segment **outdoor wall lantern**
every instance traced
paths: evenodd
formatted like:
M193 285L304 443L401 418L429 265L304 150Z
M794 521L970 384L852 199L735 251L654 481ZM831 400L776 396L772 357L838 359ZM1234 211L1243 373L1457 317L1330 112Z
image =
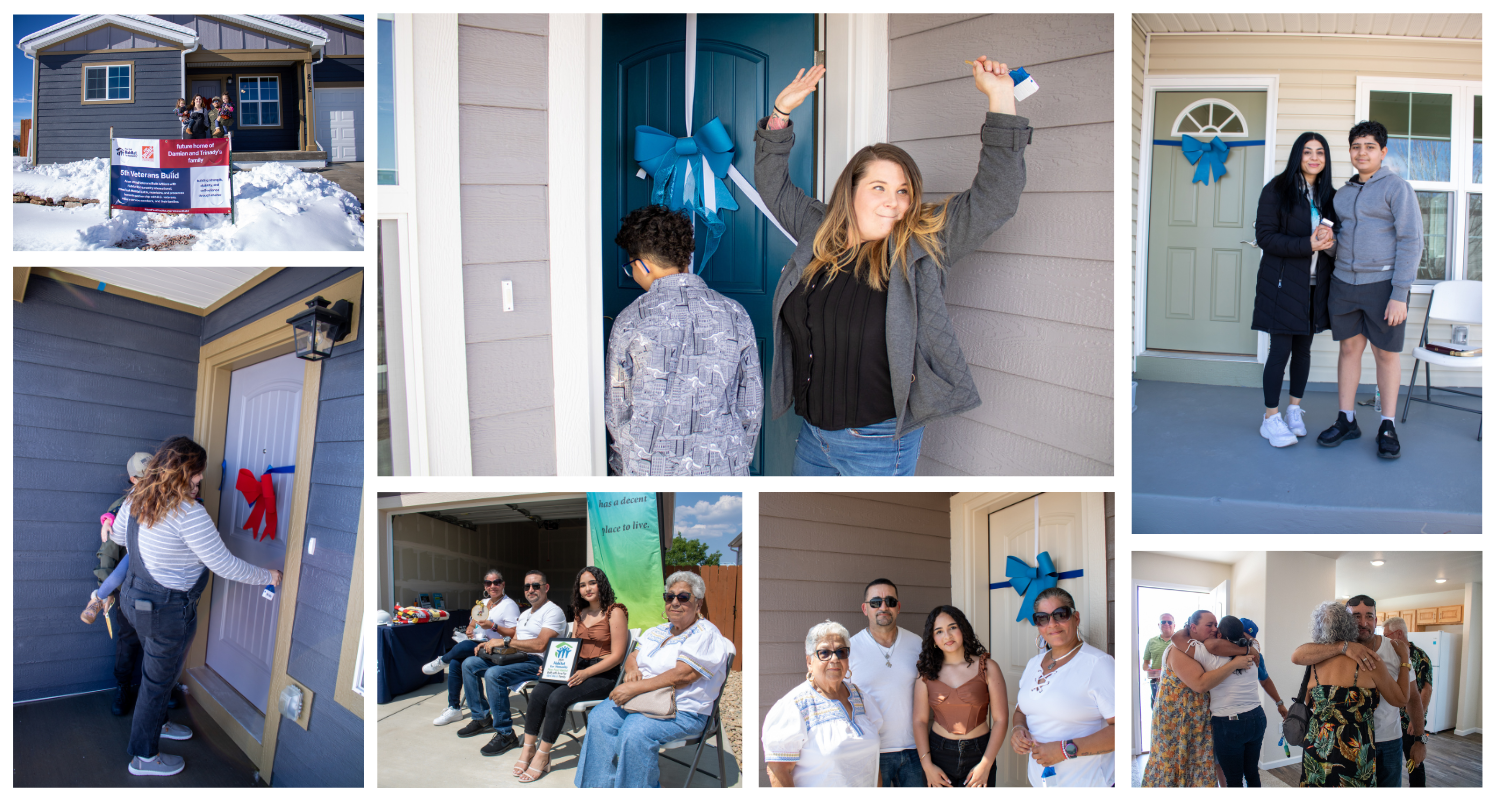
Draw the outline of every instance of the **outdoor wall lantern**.
M347 335L351 325L352 305L348 300L338 300L330 308L327 300L319 296L307 302L308 309L287 320L293 327L297 358L315 361L329 358L335 343Z

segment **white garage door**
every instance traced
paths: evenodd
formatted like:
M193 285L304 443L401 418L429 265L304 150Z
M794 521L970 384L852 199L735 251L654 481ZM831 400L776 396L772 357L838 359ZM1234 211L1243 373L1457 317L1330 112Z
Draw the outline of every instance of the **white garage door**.
M317 88L314 93L318 116L317 135L318 143L327 149L331 162L363 161L363 102L364 90L360 88Z

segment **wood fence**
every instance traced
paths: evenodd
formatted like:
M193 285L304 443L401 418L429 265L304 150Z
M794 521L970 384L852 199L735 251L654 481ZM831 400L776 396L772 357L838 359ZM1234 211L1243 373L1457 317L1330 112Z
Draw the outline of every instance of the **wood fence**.
M744 668L747 656L742 645L742 566L664 566L664 579L672 573L685 570L699 575L703 578L706 588L704 605L702 610L705 617L719 629L720 633L733 642L736 654L733 670L740 670Z
M16 156L29 156L29 143L32 124L32 119L24 119L20 121L19 138Z

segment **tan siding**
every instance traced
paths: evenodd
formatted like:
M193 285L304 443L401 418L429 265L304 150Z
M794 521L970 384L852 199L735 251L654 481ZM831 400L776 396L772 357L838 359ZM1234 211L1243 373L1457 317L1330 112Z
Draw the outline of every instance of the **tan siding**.
M984 403L974 411L927 426L918 474L1110 474L1113 470L1112 355L1113 231L1113 19L1108 15L892 15L890 25L889 131L892 142L908 150L921 168L926 191L938 197L967 189L973 179L984 105L962 60L981 54L1003 55L1011 65L1032 67L1043 90L1017 108L1037 130L1027 153L1028 182L1018 214L973 255L949 267L948 307Z
M1274 74L1279 77L1277 120L1273 155L1275 172L1284 168L1291 145L1300 133L1313 129L1329 139L1333 171L1341 185L1353 171L1347 151L1347 130L1355 123L1356 77L1400 77L1476 81L1482 80L1480 42L1285 36L1207 35L1152 37L1149 46L1150 75ZM1314 338L1311 382L1336 383L1337 345L1327 332ZM1409 308L1403 372L1403 393L1414 361L1409 354L1418 342L1429 296L1413 295ZM1433 368L1433 380L1436 385L1477 386L1481 377L1478 371ZM1374 360L1366 356L1360 382L1373 385L1375 379ZM1433 324L1430 336L1438 341L1449 338L1449 326ZM1134 105L1135 153L1139 150L1140 103ZM1470 343L1483 342L1480 326L1471 326ZM1453 212L1464 213L1462 197L1456 197ZM1139 180L1133 193L1133 209L1139 198ZM1463 247L1455 245L1455 257L1461 257Z
M464 298L472 452L475 475L518 475L551 474L556 470L546 198L548 165L547 138L547 19L545 14L466 14L459 17L461 215L463 228ZM516 310L502 311L502 282L512 281Z
M1115 536L1116 532L1115 493L1104 493L1106 537L1107 581L1106 592L1108 611L1108 646L1107 651L1111 656L1115 655L1115 585L1116 578L1115 563Z
M1144 98L1144 79L1148 56L1146 35L1132 16L1132 139L1131 148L1132 170L1131 203L1131 263L1132 267L1131 296L1132 354L1134 350L1134 341L1139 335L1135 327L1137 323L1135 315L1138 270L1140 266L1137 262L1139 207L1141 126Z
M951 601L949 493L884 493L874 494L762 493L759 498L760 528L760 655L759 713L750 724L760 725L771 706L803 679L806 671L803 641L810 626L831 618L855 633L866 626L859 609L862 589L871 579L884 578L897 581L903 605L899 625L919 634L928 609ZM760 786L767 785L762 752L755 753Z

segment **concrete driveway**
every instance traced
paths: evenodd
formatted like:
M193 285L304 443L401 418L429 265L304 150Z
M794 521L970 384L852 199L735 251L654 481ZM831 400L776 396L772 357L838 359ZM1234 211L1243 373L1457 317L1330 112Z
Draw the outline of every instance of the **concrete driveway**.
M320 169L304 169L305 172L318 174L355 195L363 207L364 202L365 162L333 162L327 167Z

